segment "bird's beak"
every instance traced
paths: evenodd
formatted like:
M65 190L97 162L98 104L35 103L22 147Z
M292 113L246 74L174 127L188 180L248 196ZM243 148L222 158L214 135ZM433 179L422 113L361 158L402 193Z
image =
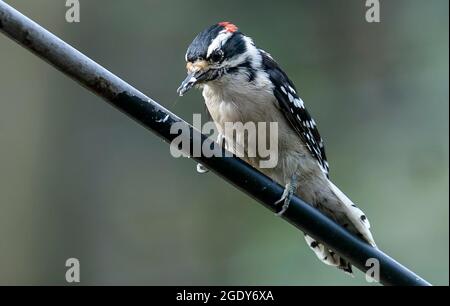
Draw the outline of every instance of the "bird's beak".
M188 91L196 84L201 80L199 78L205 74L199 71L197 72L190 72L186 78L181 84L177 91L180 96L182 96Z
M201 62L191 63L187 63L188 75L186 78L181 84L177 91L180 96L182 96L188 91L195 85L201 82L207 80L208 76L209 69L207 65L207 62L203 61Z

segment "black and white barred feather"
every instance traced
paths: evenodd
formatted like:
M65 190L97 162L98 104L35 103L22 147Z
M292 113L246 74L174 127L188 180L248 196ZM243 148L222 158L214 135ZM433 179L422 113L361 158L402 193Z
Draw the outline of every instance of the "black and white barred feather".
M268 53L260 49L262 57L262 63L271 80L274 85L274 94L277 99L279 107L293 128L298 134L307 147L309 151L317 160L319 165L328 178L329 172L329 165L326 156L324 142L319 133L316 123L307 110L302 99L298 95L294 85L282 69L278 65Z

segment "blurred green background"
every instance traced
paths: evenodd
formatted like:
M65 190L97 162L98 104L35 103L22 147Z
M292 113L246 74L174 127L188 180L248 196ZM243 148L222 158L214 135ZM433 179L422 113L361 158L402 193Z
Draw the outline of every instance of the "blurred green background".
M203 99L198 91L179 99L175 90L185 75L184 58L186 47L198 32L211 24L225 20L233 21L260 46L270 52L293 80L317 122L326 141L333 180L352 199L360 205L369 217L376 240L383 250L434 284L449 284L449 78L448 1L397 0L381 2L381 24L370 24L365 21L365 1L308 0L304 1L221 1L81 0L81 23L65 22L65 0L9 0L10 4L188 121L192 121L192 114L204 111ZM220 285L367 285L361 272L353 279L320 263L307 247L298 231L213 174L198 175L193 160L172 158L167 145L143 128L4 36L0 34L0 284L65 284L66 258L77 257L81 264L82 284Z

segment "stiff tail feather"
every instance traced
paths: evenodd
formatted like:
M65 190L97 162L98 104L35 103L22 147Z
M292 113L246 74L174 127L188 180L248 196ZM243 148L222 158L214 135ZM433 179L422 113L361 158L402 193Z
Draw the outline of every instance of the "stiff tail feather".
M330 181L329 181L331 193L330 199L327 199L326 214L342 226L352 233L356 235L375 248L376 244L370 231L370 223L365 215L351 200ZM314 252L319 259L324 263L331 266L335 266L340 269L349 274L352 275L352 267L350 263L332 250L328 249L324 244L305 234L305 239L308 245ZM323 205L317 205L317 207L326 207Z

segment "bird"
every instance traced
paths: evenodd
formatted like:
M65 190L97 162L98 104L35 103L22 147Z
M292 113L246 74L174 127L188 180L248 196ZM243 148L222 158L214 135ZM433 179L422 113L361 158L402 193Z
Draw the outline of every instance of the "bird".
M190 44L185 55L186 66L188 74L176 92L181 96L194 87L201 90L209 114L228 148L232 151L245 147L246 135L238 135L234 137L222 136L227 122L276 122L278 126L277 164L271 168L259 168L260 157L247 155L244 148L243 159L276 182L285 187L282 198L274 204L281 205L279 215L283 214L289 207L290 198L295 194L353 234L372 246L377 247L371 232L368 217L330 180L329 167L326 155L324 142L318 131L317 124L308 111L295 86L280 66L269 53L257 47L253 40L242 32L236 25L230 22L219 22L201 31ZM321 242L304 233L304 237L308 245L323 263L333 266L349 274L353 274L351 263ZM201 171L206 170L202 167L197 168Z

